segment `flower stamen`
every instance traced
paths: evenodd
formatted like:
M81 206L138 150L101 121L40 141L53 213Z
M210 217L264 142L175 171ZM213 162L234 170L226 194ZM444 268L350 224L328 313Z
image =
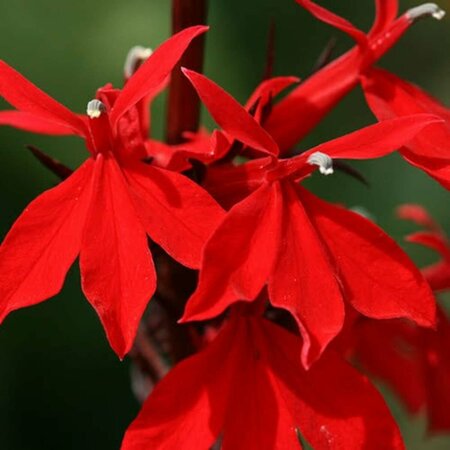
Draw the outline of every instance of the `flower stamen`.
M331 157L324 153L320 152L314 152L307 158L307 163L318 166L321 174L325 175L329 175L334 173L333 167L333 163Z
M86 112L89 117L89 118L94 119L98 118L102 115L101 114L106 112L106 107L99 99L95 99L88 102Z
M130 78L136 71L142 63L152 55L153 49L141 46L133 46L129 51L126 58L124 65L124 75L126 79Z
M414 21L426 17L432 17L437 20L441 20L445 16L446 12L442 9L435 3L426 3L410 9L406 12L406 16L409 20Z

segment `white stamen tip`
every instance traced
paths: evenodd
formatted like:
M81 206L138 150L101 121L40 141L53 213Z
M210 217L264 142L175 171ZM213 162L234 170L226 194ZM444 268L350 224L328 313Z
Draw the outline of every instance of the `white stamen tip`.
M129 51L126 58L124 66L124 74L126 78L130 78L134 73L137 69L139 65L152 55L153 52L151 48L147 48L142 46L133 46Z
M414 21L424 17L432 17L438 20L440 20L445 16L446 12L442 9L435 3L426 3L410 9L406 12L406 15L409 20Z
M88 102L86 111L88 116L92 119L98 118L102 115L101 114L106 112L106 108L105 105L99 100L95 99Z
M310 155L307 160L309 164L318 166L320 173L324 175L328 175L333 174L334 170L333 169L333 165L332 160L327 154L320 152L315 152Z

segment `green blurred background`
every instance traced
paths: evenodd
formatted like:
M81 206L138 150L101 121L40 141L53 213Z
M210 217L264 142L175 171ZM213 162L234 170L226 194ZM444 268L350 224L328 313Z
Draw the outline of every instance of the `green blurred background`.
M108 346L98 319L81 294L78 267L73 267L61 295L38 306L13 313L0 328L0 450L118 449L123 431L139 408L130 390L129 361L119 362ZM0 56L49 93L73 110L82 112L98 86L110 81L121 86L123 60L129 48L137 44L156 46L170 34L170 0L98 0L94 1L20 0L0 0ZM210 29L207 42L206 73L243 102L260 79L263 71L268 24L273 16L277 27L275 74L307 76L318 55L331 36L337 36L339 54L352 44L348 38L314 19L291 0L211 0L209 16ZM363 162L356 165L372 183L369 189L341 173L330 177L314 177L308 184L315 192L331 200L366 208L383 228L398 240L413 227L394 219L394 207L405 202L422 203L450 231L449 194L422 173L408 166L395 155L378 161ZM5 128L0 128L0 233L2 237L29 201L58 181L24 149L24 144L34 144L75 168L87 155L78 139L41 137ZM408 79L418 83L448 104L450 99L450 27L448 18L441 22L426 20L415 25L396 47L382 60L381 65ZM355 129L374 120L368 111L359 90L352 93L312 134L302 145L306 146ZM422 419L408 419L399 404L392 400L393 410L400 422L409 449L450 449L450 437L425 438L425 425ZM367 30L373 16L373 0L348 1L324 0L322 2ZM154 135L162 136L165 103L162 97L154 107ZM434 254L411 247L406 248L421 265L433 260ZM402 11L418 3L410 0L402 0ZM450 11L450 0L441 0L440 5Z

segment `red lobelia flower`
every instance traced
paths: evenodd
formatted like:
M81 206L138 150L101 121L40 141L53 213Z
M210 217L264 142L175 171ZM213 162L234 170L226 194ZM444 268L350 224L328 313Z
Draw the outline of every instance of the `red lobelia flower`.
M259 152L247 147L240 149L233 135L223 130L215 130L210 134L204 130L201 130L197 133L186 133L187 142L177 145L169 145L152 141L149 144L149 154L155 158L155 162L160 164L161 166L170 168L174 170L185 170L191 166L189 160L194 159L206 164L210 164L219 161L224 158L232 159L236 152L237 153L252 157L262 156ZM259 84L249 98L244 107L246 111L251 113L257 123L261 123L267 114L266 112L270 105L273 98L289 86L300 81L295 77L284 76L268 79Z
M448 413L450 402L450 321L445 311L441 307L438 310L436 330L427 330L399 320L377 322L360 319L352 331L357 358L369 372L390 386L413 414L422 411L426 412L429 422L429 429L434 432L450 430L450 419ZM429 229L409 235L407 239L412 242L418 243L438 251L445 258L440 262L426 268L422 271L433 289L439 291L450 289L450 267L449 263L450 247L447 239L440 228L422 207L415 205L404 205L399 210L400 217L410 219Z
M162 44L128 81L121 92L108 86L99 90L98 98L88 103L87 116L76 115L43 92L5 63L0 62L0 94L17 109L2 115L3 124L9 116L9 124L33 131L60 134L74 134L84 138L91 157L67 179L56 187L47 191L31 202L10 230L0 248L0 320L13 310L38 303L58 293L69 268L79 253L83 292L100 317L112 347L121 358L130 349L141 315L155 289L155 274L146 234L182 264L192 267L199 266L202 246L223 215L222 208L200 187L182 175L140 162L144 140L140 127L138 112L134 109L137 103L157 92L193 38L206 31L207 27L199 26L185 29Z
M309 0L295 0L319 19L346 33L358 44L346 53L305 80L283 100L274 106L273 110L264 125L278 144L282 152L286 152L312 129L350 90L357 86L360 75L385 54L417 19L426 16L431 16L438 19L442 18L445 13L434 4L428 3L411 9L398 18L398 0L376 0L376 16L373 26L367 35L345 19L340 17Z
M302 361L306 368L318 358L326 346L341 331L345 313L345 300L364 315L376 318L407 317L426 327L433 324L435 307L431 291L418 270L403 251L381 229L360 215L318 199L298 184L319 166L321 173L332 173L332 158L361 159L385 155L411 139L422 128L439 119L429 115L412 116L382 122L320 145L292 159L277 159L278 148L274 141L232 97L204 76L185 69L186 74L216 121L228 133L245 144L269 155L237 167L228 165L221 175L213 175L220 182L210 190L224 203L233 205L204 247L198 287L187 304L183 320L202 320L216 316L237 300L254 300L266 284L272 305L288 310L296 320L303 337Z
M449 161L450 139L450 109L417 87L384 70L378 69L372 69L365 73L362 79L362 84L368 105L379 120L383 120L415 113L431 113L442 118L442 123L434 124L419 134L400 151L402 155L408 162L421 169L434 178L446 188L450 190L450 165Z
M301 449L301 435L315 449L404 449L399 431L382 398L366 379L336 354L328 352L307 372L301 365L294 351L302 345L300 338L255 314L237 309L233 311L230 318L214 341L202 351L180 363L160 382L146 401L141 412L126 432L121 450L139 450L145 448L199 450L208 449L219 439L223 450L248 450Z

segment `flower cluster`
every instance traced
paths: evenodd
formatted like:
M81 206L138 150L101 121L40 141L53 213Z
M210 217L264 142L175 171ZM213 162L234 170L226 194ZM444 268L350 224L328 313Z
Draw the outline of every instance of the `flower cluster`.
M421 272L394 240L369 219L344 207L320 199L301 185L316 172L326 176L347 165L340 160L375 159L399 150L404 159L450 189L450 111L419 88L374 65L420 17L442 18L445 12L429 2L399 16L397 0L376 0L376 20L367 35L346 20L309 0L295 0L317 18L348 34L357 45L301 82L295 76L267 77L255 90L244 106L206 76L187 68L180 69L219 127L211 133L203 129L185 133L183 141L172 145L149 137L151 101L168 86L182 56L207 26L195 26L179 31L154 51L134 47L126 60L124 88L100 87L83 115L74 113L35 86L5 62L0 62L0 94L14 109L0 112L0 124L48 135L74 135L83 139L90 157L74 172L34 148L34 153L63 180L31 202L10 229L0 248L0 321L14 310L45 301L59 292L69 267L79 258L82 291L99 316L112 349L121 359L128 353L139 360L139 327L150 300L147 323L166 309L173 321L145 337L155 347L156 361L145 361L155 383L166 370L166 352L174 366L150 393L140 413L125 434L121 450L164 449L297 449L307 442L315 449L403 449L404 445L398 428L383 399L361 369L389 383L413 412L426 407L432 430L449 430L450 380L450 322L442 308L437 309L433 292L450 288L450 245L437 224L419 206L403 206L398 214L427 228L408 239L439 251L444 260ZM294 148L348 92L360 85L378 122L299 153ZM187 351L170 353L186 339L191 343ZM289 87L291 91L277 102L273 99ZM396 346L400 339L408 343L408 350ZM197 278L181 266L199 271ZM359 361L358 371L349 361Z

